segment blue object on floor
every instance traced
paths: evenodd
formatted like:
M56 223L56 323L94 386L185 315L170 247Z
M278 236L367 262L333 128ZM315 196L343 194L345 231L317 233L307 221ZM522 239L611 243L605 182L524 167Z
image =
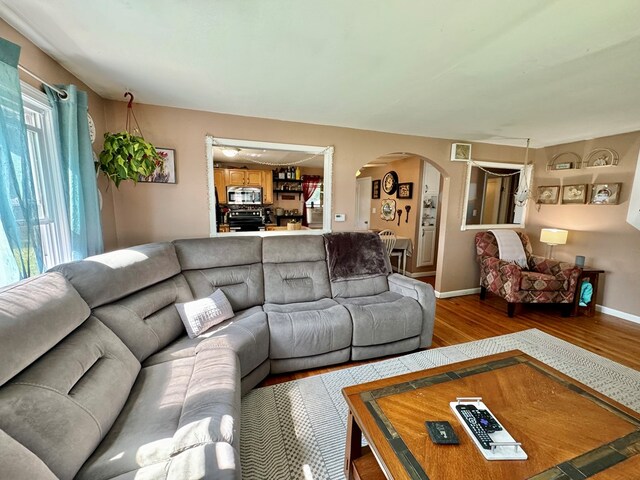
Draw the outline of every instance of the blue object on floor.
M593 291L593 287L591 283L587 281L583 281L581 288L579 306L586 307L592 298Z

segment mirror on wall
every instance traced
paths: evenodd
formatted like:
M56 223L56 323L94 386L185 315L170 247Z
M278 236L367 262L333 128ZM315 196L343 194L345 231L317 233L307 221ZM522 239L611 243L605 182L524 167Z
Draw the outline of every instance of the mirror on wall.
M312 146L230 139L206 136L210 222L210 235L245 234L291 231L302 233L319 233L331 231L331 179L333 147Z
M478 161L468 162L467 170L461 229L512 228L524 228L526 205L518 205L515 199L515 194L525 188L530 190L531 174L531 166L528 165Z

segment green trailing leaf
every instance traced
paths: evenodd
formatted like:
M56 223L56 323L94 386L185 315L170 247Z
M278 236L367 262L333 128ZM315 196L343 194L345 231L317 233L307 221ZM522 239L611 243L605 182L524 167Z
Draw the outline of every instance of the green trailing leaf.
M157 161L162 162L162 158L158 154L154 146L142 138L125 131L116 133L104 133L104 147L99 156L99 167L118 188L122 180L133 180L136 184L140 175L145 176L151 175L155 171Z

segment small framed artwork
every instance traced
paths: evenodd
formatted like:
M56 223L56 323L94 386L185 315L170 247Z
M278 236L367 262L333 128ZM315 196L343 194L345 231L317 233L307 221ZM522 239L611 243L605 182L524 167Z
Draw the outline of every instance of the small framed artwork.
M139 176L139 182L154 183L165 183L174 184L176 183L175 164L175 149L156 148L157 152L162 159L162 161L156 162L156 169L150 176Z
M373 180L372 183L372 199L378 199L380 198L380 194L381 180Z
M413 182L408 182L406 183L399 183L398 186L398 191L397 189L396 197L400 199L410 199L412 198L413 188Z
M555 204L558 202L560 186L540 186L537 190L537 197L536 204Z
M467 161L471 160L471 149L472 145L463 143L453 143L451 147L451 161Z
M563 186L562 193L562 204L582 204L586 203L587 193L587 184L579 184L577 185L567 185Z
M609 183L605 184L591 184L591 191L590 204L609 205L613 205L618 204L620 192L621 183Z

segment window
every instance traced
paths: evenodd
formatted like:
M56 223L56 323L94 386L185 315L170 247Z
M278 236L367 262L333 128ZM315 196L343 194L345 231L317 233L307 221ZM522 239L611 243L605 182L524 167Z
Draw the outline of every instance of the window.
M309 199L306 203L306 206L310 208L313 207L322 207L322 197L321 199L322 191L322 182L314 191L310 198Z
M71 261L70 242L67 210L66 212L61 162L56 145L53 125L52 110L46 95L29 85L21 83L27 141L33 175L36 199L38 206L44 265L45 270L60 263Z

